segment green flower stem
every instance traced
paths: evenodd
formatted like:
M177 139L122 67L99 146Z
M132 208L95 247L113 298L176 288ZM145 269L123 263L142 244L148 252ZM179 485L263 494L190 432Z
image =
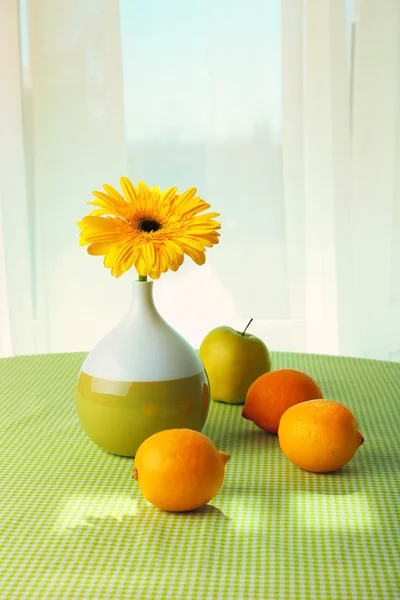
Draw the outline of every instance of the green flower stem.
M147 280L147 276L145 276L139 275L138 277L138 281L142 282L146 282Z

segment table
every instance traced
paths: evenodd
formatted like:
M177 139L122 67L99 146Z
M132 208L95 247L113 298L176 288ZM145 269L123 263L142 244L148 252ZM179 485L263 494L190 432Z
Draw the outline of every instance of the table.
M166 514L146 503L131 475L134 460L110 455L97 448L82 430L75 410L75 386L84 353L9 358L0 360L0 455L1 459L0 570L0 598L5 599L189 599L352 599L399 599L400 499L400 364L350 358L280 353L273 354L273 368L294 367L305 371L318 380L326 397L342 401L356 414L365 442L348 465L334 474L316 475L298 469L281 454L276 436L266 434L241 417L241 407L213 403L204 432L224 451L231 453L222 490L210 505L188 514Z

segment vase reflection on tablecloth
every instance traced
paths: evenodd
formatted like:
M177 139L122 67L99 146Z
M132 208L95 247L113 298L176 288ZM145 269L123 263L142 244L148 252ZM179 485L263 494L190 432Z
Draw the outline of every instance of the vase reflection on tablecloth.
M91 439L99 446L109 452L125 456L134 456L139 445L152 434L164 429L185 427L201 431L206 421L209 407L210 395L208 379L202 363L193 348L171 327L162 318L153 303L153 281L134 281L133 286L133 295L131 307L121 323L103 338L87 356L82 366L77 387L77 409L82 426Z

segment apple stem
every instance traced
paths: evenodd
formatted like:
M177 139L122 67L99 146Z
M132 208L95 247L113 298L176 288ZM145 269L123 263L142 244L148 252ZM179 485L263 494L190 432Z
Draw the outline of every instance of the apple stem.
M243 337L245 333L252 322L253 320L253 318L251 318L247 325L242 334Z

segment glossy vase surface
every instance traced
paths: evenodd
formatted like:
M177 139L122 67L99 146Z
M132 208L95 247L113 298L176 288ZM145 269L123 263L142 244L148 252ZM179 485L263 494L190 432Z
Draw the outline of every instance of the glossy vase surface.
M77 409L82 426L92 441L108 452L125 456L134 456L139 445L152 434L165 429L186 427L200 431L206 422L210 399L209 383L203 364L190 344L170 326L165 321L158 312L153 301L153 282L134 281L131 307L121 322L96 345L86 358L80 372L77 389Z

